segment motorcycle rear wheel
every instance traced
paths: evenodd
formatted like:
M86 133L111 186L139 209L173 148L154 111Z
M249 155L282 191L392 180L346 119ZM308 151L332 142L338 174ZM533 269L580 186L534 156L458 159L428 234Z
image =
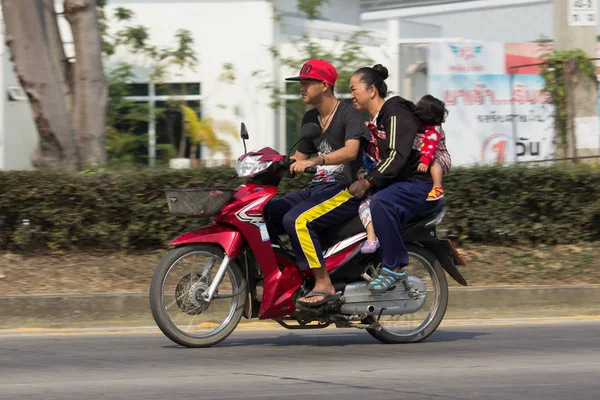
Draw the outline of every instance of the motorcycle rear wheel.
M215 275L224 257L224 251L218 246L210 244L192 244L178 247L168 252L159 263L154 272L149 290L150 306L156 324L167 337L177 344L191 348L200 348L213 346L224 340L234 331L242 317L247 293L246 281L242 270L236 261L231 259L214 299L209 303L203 302L201 295L208 287L212 281L210 276ZM181 273L185 275L171 279L170 275L177 266L193 256L208 259L207 265L202 268L196 269L201 262L193 262L183 268ZM177 321L182 319L189 320L185 329L177 325ZM226 317L214 316L213 314L220 311L224 312ZM225 299L225 304L214 305ZM205 322L199 320L204 317Z
M387 321L384 315L380 321L381 325L380 329L374 328L368 328L367 331L375 338L384 343L390 344L413 343L419 342L424 340L434 333L442 321L446 311L449 294L447 280L443 269L434 255L428 250L422 247L412 244L408 244L407 247L409 254L410 263L407 269L408 274L413 275L410 267L413 262L420 262L428 273L432 289L431 293L428 289L427 295L431 301L430 311L423 318L422 322L416 328L403 332L394 331L392 328L393 321ZM361 322L368 324L372 324L377 320L372 315ZM392 320L396 318L412 318L413 314L404 315L388 318ZM420 316L415 320L418 323ZM423 275L418 277L423 279ZM423 313L420 309L420 315Z

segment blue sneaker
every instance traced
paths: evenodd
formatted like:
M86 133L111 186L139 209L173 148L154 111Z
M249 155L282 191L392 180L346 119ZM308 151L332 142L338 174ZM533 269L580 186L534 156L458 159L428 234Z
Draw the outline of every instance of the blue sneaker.
M384 292L390 289L394 285L405 280L407 276L406 272L403 268L400 272L395 272L386 268L382 268L378 277L376 278L368 284L368 289L374 294L379 294Z

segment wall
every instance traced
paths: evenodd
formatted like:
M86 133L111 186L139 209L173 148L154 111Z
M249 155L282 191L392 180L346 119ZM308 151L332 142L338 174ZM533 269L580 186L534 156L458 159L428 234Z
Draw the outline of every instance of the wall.
M37 128L33 121L31 108L15 74L13 64L10 60L10 53L8 48L4 46L4 36L2 31L0 35L0 130L0 170L26 170L33 169L31 162L31 156L37 147L38 139ZM9 94L9 89L16 93L21 99L13 99Z
M442 28L437 25L427 23L423 23L410 20L402 20L400 24L400 30L399 39L412 39L433 38L442 37ZM388 28L386 20L380 20L378 21L366 21L362 22L361 26L367 29L379 30L387 32Z
M329 0L320 10L320 19L331 22L336 22L346 24L359 25L360 5L360 0ZM299 17L305 16L297 10L297 0L276 0L276 6L278 10L284 14L284 16Z
M4 170L24 170L33 169L31 161L31 156L37 147L38 141L38 137L37 128L33 121L31 106L27 100L26 95L22 89L14 72L12 63L8 57L3 57L5 85L4 104L5 152L5 165ZM8 88L18 89L20 99L13 99L5 93ZM9 50L6 50L6 56Z
M485 41L518 42L535 41L543 34L547 37L552 37L553 29L553 8L551 3L504 7L470 11L452 12L436 15L409 18L410 21L441 26L441 37L462 37L466 39L475 39Z
M108 4L108 14L116 7L127 7L137 15L134 24L141 24L149 27L152 45L169 46L174 44L174 35L178 29L190 29L195 39L195 51L200 64L196 71L182 71L172 67L168 72L167 82L201 82L202 114L218 120L226 120L238 127L243 120L249 131L252 142L274 146L273 110L267 105L270 101L268 91L261 90L261 80L253 76L255 72L261 70L270 76L273 72L273 63L268 49L273 42L272 6L266 1L158 1L113 0ZM140 66L136 71L140 81L147 81L148 64L142 57L125 52L119 52L107 64L108 68L123 60ZM218 80L224 63L233 63L236 73L236 84L229 84ZM226 137L231 146L234 159L243 152L242 140ZM223 158L218 154L206 154L202 157L213 158Z

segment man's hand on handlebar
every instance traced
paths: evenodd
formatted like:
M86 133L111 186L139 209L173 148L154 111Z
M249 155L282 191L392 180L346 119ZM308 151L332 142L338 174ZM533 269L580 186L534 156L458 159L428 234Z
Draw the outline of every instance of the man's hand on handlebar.
M290 173L293 174L313 173L316 172L316 168L313 168L317 165L314 160L319 157L315 157L315 158L307 160L299 160L290 165Z

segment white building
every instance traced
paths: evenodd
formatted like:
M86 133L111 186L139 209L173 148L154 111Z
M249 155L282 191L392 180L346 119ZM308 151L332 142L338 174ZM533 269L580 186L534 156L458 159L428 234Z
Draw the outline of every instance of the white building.
M170 70L167 81L175 83L186 82L198 90L188 98L199 102L201 115L231 122L237 126L244 121L250 133L250 147L269 145L283 152L288 144L285 109L271 108L271 92L264 87L269 80L284 88L284 77L299 73L282 67L269 49L275 49L284 56L296 53L293 43L305 33L326 46L333 46L335 36L345 37L358 29L370 29L372 40L363 44L366 54L391 69L389 87L411 99L427 92L426 42L455 38L505 42L535 41L542 35L552 38L552 0L331 0L323 7L321 18L311 22L296 10L296 0L109 0L108 12L117 7L127 7L137 15L133 22L150 28L151 42L158 46L170 45L176 31L183 28L191 31L195 39L196 52L200 63L196 71ZM6 48L2 55L0 85L5 95L0 97L0 169L30 169L29 156L33 151L37 136L25 101L16 101L5 94L16 84ZM143 90L138 100L145 101L151 97L152 88L143 89L148 82L147 71L138 55L120 52L106 63L108 69L121 60L139 65L137 79ZM235 83L219 81L225 63L233 65L236 75ZM229 138L234 158L244 150L241 142ZM204 153L202 158L221 158L223 156ZM158 126L157 137L163 135Z

